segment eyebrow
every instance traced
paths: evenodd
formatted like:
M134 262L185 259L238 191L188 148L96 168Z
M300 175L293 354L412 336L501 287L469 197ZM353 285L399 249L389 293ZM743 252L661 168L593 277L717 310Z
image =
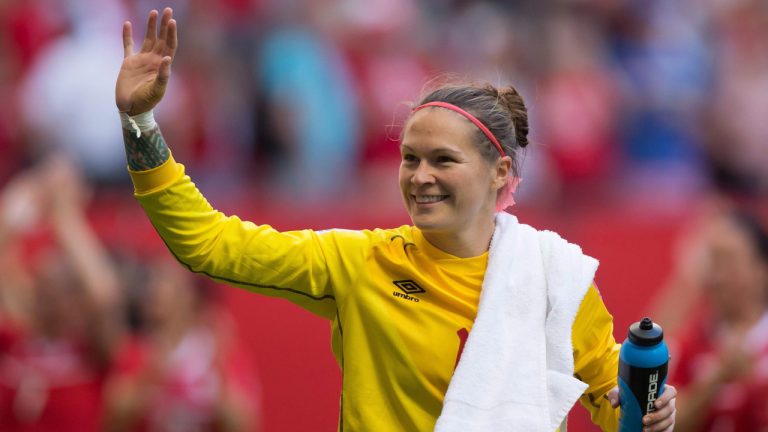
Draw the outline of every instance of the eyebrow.
M445 153L458 156L462 154L462 152L446 147L440 147L430 150L429 154ZM400 148L402 150L413 152L417 152L409 146L401 143Z

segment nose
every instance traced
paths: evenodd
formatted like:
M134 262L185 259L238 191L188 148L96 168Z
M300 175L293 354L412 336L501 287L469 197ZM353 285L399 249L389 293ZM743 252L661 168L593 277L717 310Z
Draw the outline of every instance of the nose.
M411 180L412 184L417 186L427 184L431 184L435 182L435 178L431 168L425 161L421 161L414 171L412 175Z

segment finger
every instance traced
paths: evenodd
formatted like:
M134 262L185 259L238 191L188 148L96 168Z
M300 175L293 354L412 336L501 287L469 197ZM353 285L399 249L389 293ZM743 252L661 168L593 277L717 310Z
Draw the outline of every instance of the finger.
M643 424L654 424L659 422L666 418L671 417L675 412L675 407L674 402L664 406L664 407L646 415L643 419Z
M133 54L132 24L127 20L123 25L122 33L124 49L124 57L127 57Z
M177 33L177 25L175 20L171 19L168 24L168 35L166 41L166 54L172 58L175 57L175 53L177 49L178 44Z
M652 427L652 430L662 431L669 426L668 421L675 418L676 412L674 398L673 401L665 406L665 407L647 415L643 419L643 424L648 427Z
M611 405L612 408L617 408L620 404L619 392L617 388L614 388L607 393L605 397L606 397Z
M172 17L172 10L169 6L163 10L163 12L161 20L159 33L157 39L160 43L156 43L154 48L156 52L162 52L163 48L164 48L168 31L168 24Z
M665 385L664 390L660 397L656 400L655 404L656 408L661 408L668 404L668 403L676 398L677 392L676 388L670 385Z
M651 425L646 425L642 428L644 432L662 432L667 430L673 427L675 422L674 421L674 415L666 418L659 422L655 423Z
M142 46L142 51L150 51L153 46L156 39L157 22L158 14L157 10L151 10L148 16L147 26L144 40Z

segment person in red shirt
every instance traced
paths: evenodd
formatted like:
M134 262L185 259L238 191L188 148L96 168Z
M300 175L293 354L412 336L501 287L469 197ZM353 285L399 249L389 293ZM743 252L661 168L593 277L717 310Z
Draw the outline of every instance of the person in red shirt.
M685 432L717 432L768 431L768 236L755 217L745 213L735 212L722 212L703 225L700 234L705 253L700 266L701 293L706 305L705 310L700 310L679 339L678 354L671 378L672 382L681 389L675 430Z
M88 225L84 213L84 191L74 167L63 159L56 158L22 174L4 188L0 202L0 263L3 276L0 280L0 430L7 432L62 431L100 431L102 387L111 359L113 346L118 336L118 277L100 242ZM56 242L39 253L32 270L25 271L20 254L28 237L49 227Z
M114 371L108 382L106 396L105 431L151 431L155 432L188 431L260 431L259 385L250 356L236 334L232 318L211 297L211 287L169 260L159 260L150 266L148 279L140 292L144 295L140 300L142 329L136 336L127 339L120 349L116 359Z

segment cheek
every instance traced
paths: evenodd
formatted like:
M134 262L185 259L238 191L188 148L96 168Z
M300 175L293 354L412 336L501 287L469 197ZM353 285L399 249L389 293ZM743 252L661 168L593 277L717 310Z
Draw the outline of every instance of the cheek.
M492 198L495 205L495 194L492 187L492 183L493 179L489 176L487 171L474 171L463 172L455 176L450 180L453 186L465 200L471 200L480 203Z
M409 178L406 170L401 165L398 172L398 183L402 191L405 188L409 182Z

